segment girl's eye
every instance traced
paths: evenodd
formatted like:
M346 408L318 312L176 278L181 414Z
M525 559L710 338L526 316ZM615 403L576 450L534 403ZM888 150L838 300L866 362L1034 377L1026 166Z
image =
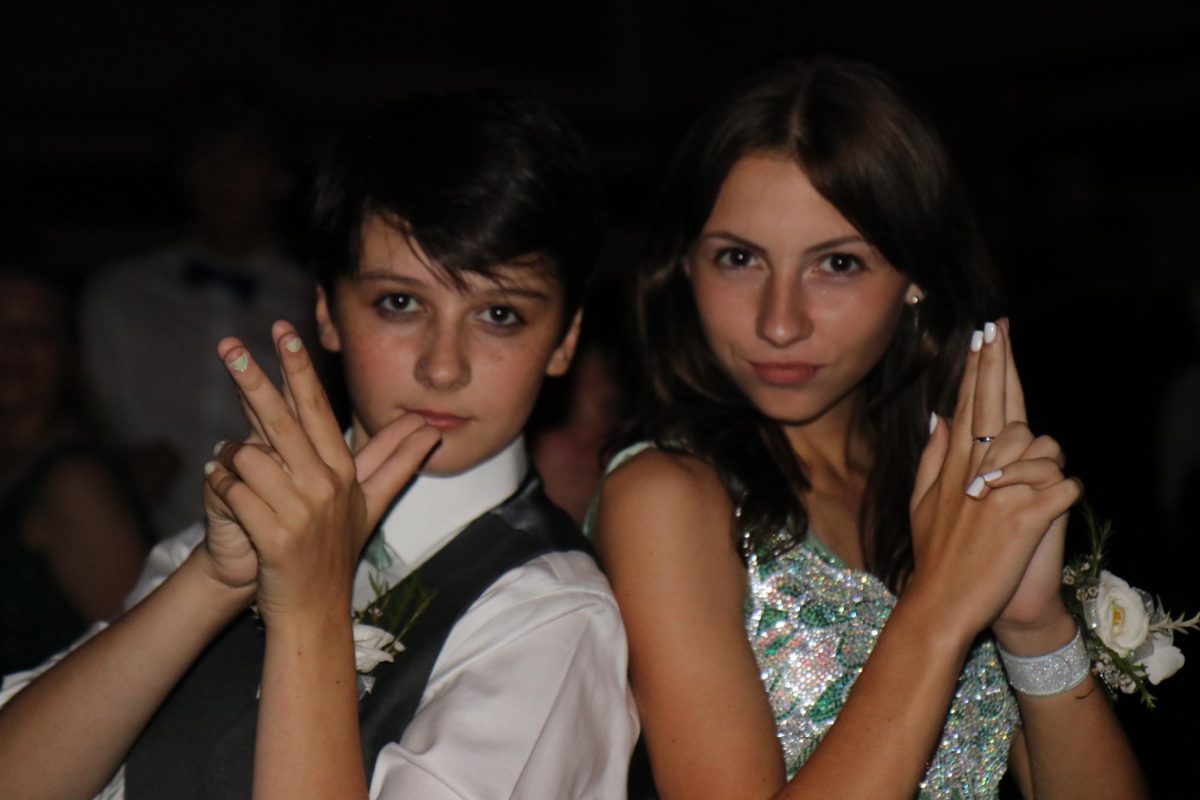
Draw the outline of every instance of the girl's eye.
M738 269L746 268L754 265L757 260L755 254L751 251L743 248L733 247L720 249L715 255L715 260L719 265L731 268Z
M378 306L385 311L395 314L405 314L410 313L415 310L416 306L415 299L410 295L400 293L384 295L378 302Z
M819 265L820 269L833 274L846 274L854 272L862 268L862 262L855 256L844 253L832 253L823 258Z
M484 310L482 315L484 320L491 325L498 327L513 327L521 324L523 320L519 313L511 307L507 306L492 306Z

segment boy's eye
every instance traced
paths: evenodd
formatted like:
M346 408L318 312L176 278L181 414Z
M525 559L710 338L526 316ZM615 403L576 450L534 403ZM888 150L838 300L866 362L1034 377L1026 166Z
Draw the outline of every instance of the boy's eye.
M856 256L845 253L833 253L824 257L819 264L819 268L827 272L835 274L847 274L858 270L862 268L862 263Z
M414 298L410 295L400 293L384 295L378 302L379 307L386 311L397 314L411 313L415 308L416 304Z
M492 306L485 309L482 313L482 318L488 323L497 327L512 327L521 324L523 320L519 313L511 307L507 306Z
M715 262L722 266L738 269L749 267L754 265L757 260L755 254L751 251L744 248L734 247L729 247L718 250L715 255Z

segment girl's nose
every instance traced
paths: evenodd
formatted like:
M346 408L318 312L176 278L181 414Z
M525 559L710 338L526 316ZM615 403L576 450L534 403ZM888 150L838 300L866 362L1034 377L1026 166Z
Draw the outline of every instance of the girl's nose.
M811 336L813 329L812 320L807 311L807 298L798 277L773 273L763 288L760 298L757 325L758 336L776 347L784 347Z

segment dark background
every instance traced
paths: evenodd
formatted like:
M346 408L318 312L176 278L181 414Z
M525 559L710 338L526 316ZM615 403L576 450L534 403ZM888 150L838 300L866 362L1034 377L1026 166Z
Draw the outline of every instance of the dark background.
M1200 5L1188 2L1131 4L1116 12L1095 3L989 4L986 8L924 3L605 2L534 7L499 3L212 0L180 4L119 2L8 4L0 13L0 225L11 251L31 242L45 263L84 277L111 261L178 237L184 213L163 134L187 91L214 78L247 79L278 95L289 112L291 157L303 176L329 141L381 102L420 89L493 86L535 94L560 106L581 126L593 147L607 187L611 234L605 260L618 277L636 255L638 227L662 164L698 109L756 68L784 56L828 52L865 57L882 65L908 85L938 121L967 183L1002 268L1034 426L1060 438L1096 509L1116 521L1115 571L1164 596L1170 608L1198 610L1196 516L1186 502L1169 508L1160 501L1159 441L1176 434L1159 423L1163 389L1200 356L1199 207ZM1160 709L1146 713L1130 698L1120 703L1127 725L1161 796L1193 796L1179 785L1193 772L1188 738L1172 736L1200 712L1200 634L1177 641L1194 663L1159 688ZM592 308L591 319L602 320L609 308Z

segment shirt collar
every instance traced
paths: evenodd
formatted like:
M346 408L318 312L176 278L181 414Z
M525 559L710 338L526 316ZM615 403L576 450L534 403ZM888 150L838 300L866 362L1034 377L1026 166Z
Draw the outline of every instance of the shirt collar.
M372 558L378 570L386 574L389 583L398 581L420 566L470 523L514 494L528 471L528 461L522 436L518 436L512 443L489 459L459 474L448 476L419 475L384 518L380 539L386 551L383 564Z

